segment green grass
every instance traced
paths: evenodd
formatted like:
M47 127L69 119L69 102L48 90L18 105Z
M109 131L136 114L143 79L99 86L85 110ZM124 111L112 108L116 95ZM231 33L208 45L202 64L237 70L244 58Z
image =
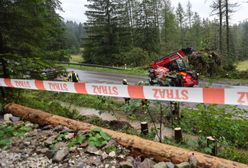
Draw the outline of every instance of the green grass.
M248 60L240 62L237 64L237 70L240 71L244 71L248 70Z
M82 54L72 54L71 57L70 62L73 63L82 63L84 60L82 56Z
M63 66L65 68L73 68L83 70L95 71L100 72L108 72L122 74L136 75L143 76L148 76L148 66L147 68L145 67L139 67L131 68L127 68L127 70L118 70L105 68L93 67L84 66L74 65L60 65L58 66ZM122 66L121 68L123 68Z

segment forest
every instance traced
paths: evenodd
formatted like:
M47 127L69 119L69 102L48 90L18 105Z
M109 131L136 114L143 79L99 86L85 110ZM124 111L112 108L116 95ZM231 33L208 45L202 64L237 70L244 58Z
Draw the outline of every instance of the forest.
M189 0L186 7L179 3L177 7L172 7L170 0L144 0L140 1L136 0L88 0L86 15L88 20L84 23L78 23L71 21L64 21L56 11L62 10L60 0L14 1L2 0L0 5L0 52L2 64L12 63L9 67L3 71L5 75L10 74L15 74L18 78L18 73L22 73L30 69L36 70L38 72L47 67L52 67L51 61L69 61L70 54L80 53L80 48L84 49L82 55L85 62L90 63L106 65L116 65L143 66L148 64L153 60L182 48L188 47L192 47L197 51L207 50L218 52L222 60L226 65L230 66L234 63L248 58L248 21L246 20L237 24L229 24L232 18L232 14L240 4L233 4L226 0L214 0L211 5L212 11L209 15L215 15L215 20L202 19L197 12L192 11L192 6Z

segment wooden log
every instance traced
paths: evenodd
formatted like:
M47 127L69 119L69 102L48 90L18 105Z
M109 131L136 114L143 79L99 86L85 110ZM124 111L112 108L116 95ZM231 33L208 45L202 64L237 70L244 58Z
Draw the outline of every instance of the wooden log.
M197 152L195 152L180 148L148 140L143 139L137 136L130 135L114 131L108 129L102 128L102 130L109 134L109 135L121 145L127 148L140 153L144 156L148 157L152 157L158 161L171 161L175 163L180 163L188 160L188 156L193 152L198 161L198 167L204 167L208 165L212 168L217 168L221 166L224 166L232 168L248 168L248 166L244 164L232 161L227 160L209 155ZM21 117L22 119L32 121L30 122L37 123L43 125L49 124L54 126L58 125L62 125L75 130L84 130L89 131L97 126L59 116L26 107L12 103L4 106L5 112L13 114L15 116Z

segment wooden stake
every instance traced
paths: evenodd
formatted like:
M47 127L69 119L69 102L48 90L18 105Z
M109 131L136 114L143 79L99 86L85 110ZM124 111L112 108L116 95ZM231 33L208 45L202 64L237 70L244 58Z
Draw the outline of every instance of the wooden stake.
M143 135L147 135L149 131L148 128L148 123L146 122L141 122L141 134Z
M212 151L211 155L216 156L217 154L217 144L215 139L211 136L207 137L207 145L209 148L211 144L212 150Z
M174 131L175 135L175 139L176 143L180 143L182 140L182 132L181 128L175 128Z

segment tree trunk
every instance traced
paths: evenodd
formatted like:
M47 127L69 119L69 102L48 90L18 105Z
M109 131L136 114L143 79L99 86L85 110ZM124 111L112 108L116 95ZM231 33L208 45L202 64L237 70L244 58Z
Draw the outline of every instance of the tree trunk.
M226 43L227 47L226 45L227 52L227 56L229 56L230 52L229 46L230 48L229 35L229 7L228 0L225 0L225 6L226 10L225 8L226 12Z
M222 0L219 0L219 5L218 3L219 7L219 48L221 55L222 53L222 49L223 51L222 46L222 21L223 23L222 19L223 15L222 17L223 14L222 11L223 13L222 8Z
M147 157L152 157L158 161L171 161L175 163L179 163L183 162L187 160L189 155L192 151L187 150L172 146L163 144L156 142L148 140L143 139L139 137L126 134L114 131L107 129L103 128L101 129L108 134L121 145L134 151L142 154ZM19 105L11 103L5 106L5 112L10 113L21 118L41 125L45 125L49 124L54 126L58 125L62 125L74 130L82 130L89 131L97 126L78 121L55 115L50 114L42 111L29 108ZM224 165L227 167L232 167L247 168L247 165L236 162L223 159L204 154L197 152L193 152L198 161L198 167L205 167L206 163L212 167L220 167L220 165Z

